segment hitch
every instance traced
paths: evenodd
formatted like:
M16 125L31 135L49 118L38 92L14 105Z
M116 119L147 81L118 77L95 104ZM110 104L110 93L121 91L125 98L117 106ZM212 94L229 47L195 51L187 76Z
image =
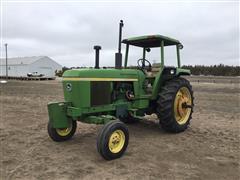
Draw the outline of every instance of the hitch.
M182 108L191 108L191 110L193 106L191 105L186 104L188 103L183 103L182 106Z

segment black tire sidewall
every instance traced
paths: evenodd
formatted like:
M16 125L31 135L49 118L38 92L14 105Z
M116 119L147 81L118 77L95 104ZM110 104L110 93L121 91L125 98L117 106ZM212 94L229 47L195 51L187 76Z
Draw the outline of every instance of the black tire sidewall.
M70 122L71 120L72 126L71 132L67 135L65 136L61 136L57 133L56 128L53 128L51 123L49 121L48 126L48 133L51 139L57 142L65 141L71 139L74 134L75 134L77 126L77 122L75 120L69 119Z
M120 121L115 121L117 122L110 122L109 126L107 123L106 125L102 130L99 135L98 140L98 152L102 155L104 159L109 160L115 159L120 157L123 155L127 148L129 140L129 133L128 129L126 125ZM118 153L114 153L110 151L109 146L109 141L110 137L115 130L122 130L125 136L125 141L123 147Z
M194 100L192 88L188 80L185 79L180 77L177 77L164 83L159 93L159 97L157 101L158 106L156 111L158 116L160 120L160 124L164 130L169 131L167 132L172 132L176 133L184 131L188 126L192 117L193 108L194 104ZM191 96L192 106L190 114L187 121L183 124L179 124L175 118L174 105L175 100L178 90L183 87L185 87L188 89Z

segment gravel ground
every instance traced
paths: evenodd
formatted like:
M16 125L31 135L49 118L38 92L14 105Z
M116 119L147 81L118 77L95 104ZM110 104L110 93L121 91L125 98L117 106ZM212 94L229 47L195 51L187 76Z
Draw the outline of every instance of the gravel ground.
M47 107L47 103L51 101L59 101L63 100L62 84L58 81L10 81L6 84L0 84L0 138L1 142L0 153L1 162L0 167L0 179L100 179L177 179L210 179L225 180L240 179L240 140L239 103L240 91L238 83L226 84L202 83L192 82L195 99L195 107L190 127L185 132L178 134L169 134L159 128L158 121L154 116L147 117L147 119L136 124L129 125L130 136L130 140L128 148L125 154L122 158L112 161L106 161L101 158L96 149L96 140L97 134L101 128L101 125L94 125L79 123L75 136L70 140L66 142L60 143L53 142L48 136L46 128L48 120Z

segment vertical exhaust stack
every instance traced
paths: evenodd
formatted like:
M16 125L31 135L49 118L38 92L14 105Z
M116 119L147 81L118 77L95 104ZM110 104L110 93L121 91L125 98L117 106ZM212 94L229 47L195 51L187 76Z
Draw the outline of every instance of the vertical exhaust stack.
M121 48L122 34L122 27L124 26L123 21L124 20L120 20L119 29L119 40L118 47L118 51L119 52L115 53L115 68L117 69L121 69L122 67L122 59Z
M101 50L101 46L96 45L94 46L95 52L95 69L99 69L99 51Z

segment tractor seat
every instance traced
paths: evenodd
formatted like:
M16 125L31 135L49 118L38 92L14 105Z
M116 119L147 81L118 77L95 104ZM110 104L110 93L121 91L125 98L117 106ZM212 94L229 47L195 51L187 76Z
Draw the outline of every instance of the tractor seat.
M155 78L157 74L158 73L160 68L158 67L154 67L154 65L151 69L151 71L145 71L147 78L152 79L150 78Z

